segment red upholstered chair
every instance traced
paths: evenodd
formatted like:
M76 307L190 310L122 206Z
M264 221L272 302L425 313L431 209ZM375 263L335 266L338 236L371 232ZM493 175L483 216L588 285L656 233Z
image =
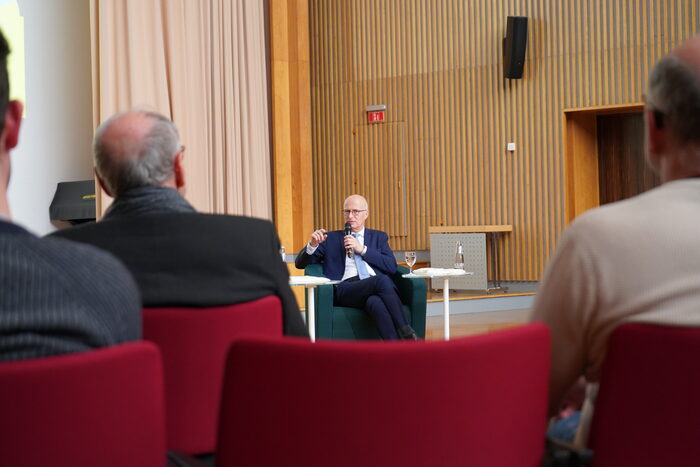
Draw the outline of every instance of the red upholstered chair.
M700 466L700 372L697 365L700 360L700 328L689 328L654 326L634 323L619 326L611 336L601 376L601 382L591 429L590 445L594 452L593 463L594 467L617 466Z
M165 393L167 416L167 448L171 450L192 454L210 453L215 449L220 397L225 359L231 343L234 339L243 336L282 336L282 319L281 302L277 296L269 296L254 301L228 306L205 308L147 308L143 310L143 338L156 343L162 352L165 374Z
M308 466L481 466L496 467L539 466L543 453L546 423L549 358L549 331L543 324L533 324L484 335L439 342L401 342L397 343L325 341L313 343L285 340L242 340L234 343L227 361L217 451L217 467L261 465Z
M87 352L46 358L0 363L0 465L16 467L62 466L141 467L165 466L166 461L162 367L158 349L152 343L136 342Z

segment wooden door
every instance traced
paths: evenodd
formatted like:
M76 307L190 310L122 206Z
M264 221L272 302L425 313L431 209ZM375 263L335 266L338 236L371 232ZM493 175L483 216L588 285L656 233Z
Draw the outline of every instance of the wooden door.
M659 185L659 177L645 164L644 153L644 125L642 113L628 113L622 114L599 115L597 119L598 155L599 201L601 205L625 199L641 193Z

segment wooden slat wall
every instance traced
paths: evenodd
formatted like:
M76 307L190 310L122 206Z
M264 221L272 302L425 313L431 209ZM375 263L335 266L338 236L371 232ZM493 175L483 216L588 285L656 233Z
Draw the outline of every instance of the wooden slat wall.
M393 249L428 249L428 225L513 224L513 233L502 236L502 277L508 280L538 280L565 224L563 109L640 102L648 74L655 60L700 29L698 0L678 0L309 0L310 18L314 200L315 227L341 228L340 211L344 197L353 192L352 167L360 149L354 142L359 128L366 125L365 106L375 104L387 104L387 122L403 122L406 171L407 235L390 238ZM523 80L504 80L502 66L502 43L507 15L521 15L529 17L527 55ZM363 175L378 190L394 190L388 181L395 175L365 171ZM371 226L387 225L392 212L381 212L370 198ZM505 151L509 140L518 144L515 153Z

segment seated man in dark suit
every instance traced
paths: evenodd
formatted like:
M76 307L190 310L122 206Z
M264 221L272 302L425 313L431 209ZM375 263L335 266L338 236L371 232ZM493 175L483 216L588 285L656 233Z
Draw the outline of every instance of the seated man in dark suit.
M312 233L309 243L299 253L295 263L297 268L302 269L312 263L322 263L325 276L333 280L342 280L334 288L334 305L345 306L364 309L374 319L380 335L384 340L409 339L417 339L416 333L406 321L396 286L389 276L396 272L396 262L385 232L365 228L365 222L369 215L367 200L359 195L351 195L345 200L343 211L345 219L351 230L351 235L345 235L344 231L327 232L322 228Z
M127 269L108 253L86 245L79 245L60 239L41 239L10 221L10 210L7 195L10 173L10 150L16 146L22 117L22 104L18 101L9 101L9 88L7 68L8 44L0 31L0 360L17 360L84 351L140 338L140 300L137 288Z
M188 307L203 307L235 304L273 295L282 299L284 334L303 336L308 335L294 296L290 288L288 271L279 254L279 242L274 226L268 221L246 217L197 213L178 191L185 186L182 164L183 151L175 125L168 119L156 113L132 110L115 115L101 125L95 136L94 150L97 177L103 189L115 199L100 222L57 232L53 235L101 247L119 257L133 274L140 289L145 307L177 306Z

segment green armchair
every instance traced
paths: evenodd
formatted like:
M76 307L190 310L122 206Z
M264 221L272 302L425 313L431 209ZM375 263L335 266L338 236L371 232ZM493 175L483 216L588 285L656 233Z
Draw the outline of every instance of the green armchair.
M333 285L319 285L315 291L315 309L316 339L337 339L354 340L381 339L372 318L363 310L349 307L333 306ZM403 304L404 311L407 321L421 338L425 338L427 285L424 279L411 279L403 278L402 275L410 271L406 268L397 265L397 271L392 277L398 288L399 295ZM311 264L305 268L305 275L318 276L323 276L322 264ZM306 306L308 311L308 302Z

